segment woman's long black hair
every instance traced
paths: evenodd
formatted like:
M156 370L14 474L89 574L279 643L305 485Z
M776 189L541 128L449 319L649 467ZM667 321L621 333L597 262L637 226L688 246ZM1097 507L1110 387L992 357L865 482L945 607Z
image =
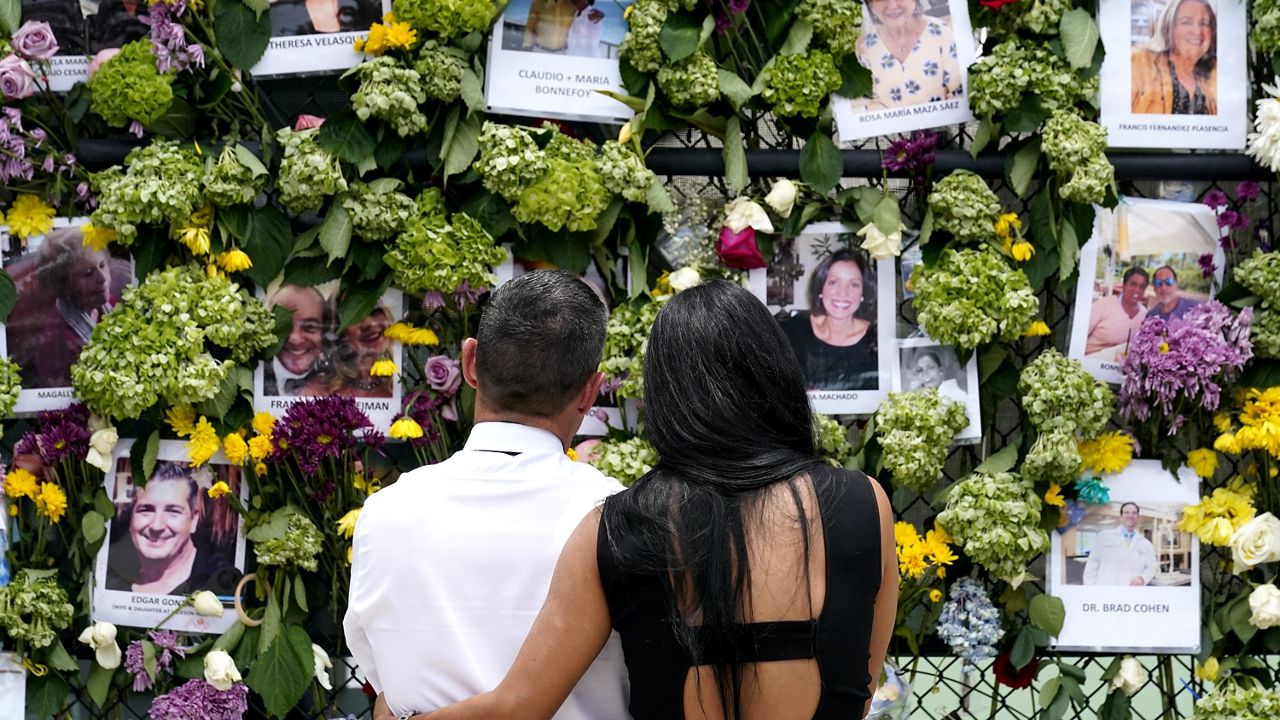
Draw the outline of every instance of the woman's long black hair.
M657 315L643 360L646 431L660 458L656 466L629 490L606 501L602 519L610 551L627 570L658 577L671 589L671 623L695 666L712 664L721 704L727 718L741 718L742 663L732 653L735 625L750 618L747 512L760 509L761 490L778 482L787 483L799 517L804 541L806 592L809 554L809 527L795 479L817 465L811 416L803 374L791 346L763 303L743 288L727 281L711 281L676 294Z

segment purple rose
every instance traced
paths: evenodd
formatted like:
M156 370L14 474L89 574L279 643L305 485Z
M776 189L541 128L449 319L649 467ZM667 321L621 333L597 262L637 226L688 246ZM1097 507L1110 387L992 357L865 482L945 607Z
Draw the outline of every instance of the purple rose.
M14 54L10 54L0 60L0 92L8 99L21 99L31 96L35 89L35 74L31 67L26 61Z
M47 60L56 54L59 49L58 42L48 22L30 20L23 24L11 37L11 43L15 53L28 60Z
M425 369L429 387L447 397L452 397L458 390L462 380L458 361L446 355L434 355L428 359Z

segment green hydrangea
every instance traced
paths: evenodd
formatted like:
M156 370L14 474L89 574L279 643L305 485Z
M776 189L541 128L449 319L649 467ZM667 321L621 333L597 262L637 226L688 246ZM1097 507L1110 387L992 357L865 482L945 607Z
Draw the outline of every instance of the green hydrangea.
M1054 348L1048 348L1023 368L1018 384L1024 410L1031 424L1042 433L1059 431L1091 438L1103 432L1115 409L1115 395L1107 385L1094 379L1077 360L1067 358Z
M447 223L448 219L448 212L442 190L437 187L429 187L420 192L414 202L420 217L425 223L440 225Z
M384 260L393 271L396 285L408 292L421 295L432 291L448 296L465 283L472 289L492 288L498 281L491 268L506 259L506 251L495 245L493 239L478 221L463 213L455 213L448 224L436 217L418 217L410 220L405 230L396 237L392 248L384 256Z
M355 73L360 82L359 88L351 97L352 108L363 122L374 116L389 124L402 138L425 131L427 122L426 117L418 108L427 101L427 94L421 75L414 69L402 66L394 57L383 55L358 64Z
M1248 683L1248 687L1231 681L1221 683L1211 692L1205 695L1196 702L1193 717L1197 720L1271 720L1280 716L1280 693L1262 687L1247 677L1243 682Z
M565 229L572 232L592 230L596 227L599 216L612 201L612 194L605 187L596 166L595 148L588 143L577 141L557 131L545 148L546 171L520 194L512 212L516 220L522 223L539 223L554 231Z
M948 490L946 508L938 515L937 521L955 540L969 558L997 578L1007 579L1020 577L1037 557L1048 551L1050 542L1047 532L1040 527L1042 502L1030 481L1014 473L988 473L974 472L956 483Z
M658 456L652 445L645 439L637 436L623 440L606 440L591 449L589 463L604 474L615 479L623 485L628 487L645 474L649 472L658 461Z
M666 21L669 9L668 3L663 0L635 0L628 21L628 30L619 48L619 56L627 61L637 70L648 73L657 72L663 63L663 57L659 41L661 30Z
M413 199L397 191L401 181L386 178L370 183L353 181L350 193L343 201L343 206L348 212L352 220L354 234L365 240L372 241L386 240L403 231L409 220L417 214L417 205Z
M1063 486L1079 478L1083 463L1075 438L1072 434L1058 430L1040 434L1024 460L1022 468L1022 475L1033 483L1050 482Z
M611 382L620 383L616 393L622 398L637 399L643 397L643 358L651 328L662 303L656 300L638 301L618 306L611 312L606 329L606 340L599 369Z
M447 103L459 99L461 92L461 83L466 70L466 59L464 54L458 49L442 45L434 40L428 39L423 42L419 52L419 58L414 67L421 80L422 87L427 97Z
M259 161L252 166L244 162L243 155L247 155L248 151L236 145L228 144L220 152L216 161L211 158L207 161L204 177L204 186L205 196L214 206L227 207L251 202L265 187L268 177L268 173Z
M714 59L707 52L699 51L678 62L663 65L657 72L658 86L676 107L691 110L707 106L719 99L720 93L718 74Z
M1280 313L1275 310L1255 307L1250 332L1250 340L1254 354L1260 357L1280 358Z
M172 88L174 73L160 73L156 68L156 59L148 39L143 38L125 44L117 54L105 63L86 82L91 95L90 109L112 126L123 127L134 121L148 125L158 120L169 109L174 97Z
M1254 0L1250 6L1253 23L1250 36L1254 49L1260 53L1273 54L1280 49L1280 0Z
M481 176L485 188L511 202L516 201L522 192L547 171L547 159L528 129L485 121L479 139L479 155L472 168Z
M632 202L644 202L650 189L657 179L653 172L646 167L643 158L630 148L615 141L607 141L601 147L601 152L597 160L597 169L602 182L606 189Z
M295 213L313 212L319 210L325 198L347 189L340 164L337 158L319 146L315 139L319 128L296 130L282 128L277 133L277 139L284 149L276 184L280 192L279 199L285 208Z
M19 397L21 389L21 371L19 365L6 358L0 358L0 417L8 416L13 409Z
M996 15L996 26L1003 32L1009 34L1022 30L1042 35L1057 35L1062 16L1073 7L1071 0L1022 0L1018 2L1003 6Z
M1233 274L1236 281L1243 285L1252 293L1260 297L1264 307L1280 307L1280 252L1263 252L1256 249L1253 255L1237 264Z
M254 549L258 564L265 566L292 566L312 572L316 572L318 565L317 557L323 550L323 536L312 521L300 512L292 508L283 508L287 517L287 529L281 534L273 534L254 543Z
M1095 204L1103 202L1108 192L1114 185L1115 179L1114 168L1105 155L1098 155L1079 167L1059 189L1060 196L1067 201L1083 204Z
M772 67L765 71L765 80L762 91L763 98L778 115L789 116L816 117L824 99L840 88L842 82L840 73L831 54L820 50L812 50L804 53L775 56Z
M939 342L963 348L973 348L997 338L1009 341L1017 339L1032 323L1039 308L1039 304L1026 276L1020 269L1013 267L996 251L988 246L981 249L946 249L936 263L918 266L913 275L914 304L919 322L929 336Z
M935 387L907 392L892 392L879 406L875 419L875 430L883 450L881 461L884 468L889 471L895 486L906 487L919 495L928 491L943 477L943 468L954 436L969 424L963 404L940 395Z
M28 651L48 647L54 643L59 632L70 626L76 608L69 602L67 592L61 588L53 577L39 577L27 570L19 570L9 584L0 588L0 627L4 628L10 640L16 643L25 643Z
M814 412L813 417L815 448L818 455L835 467L844 467L855 455L854 450L848 439L848 431L841 423L831 416Z
M1106 158L1107 138L1106 130L1096 123L1085 120L1073 111L1061 110L1052 115L1043 125L1042 148L1050 166L1065 182L1059 191L1063 198L1075 202L1094 204L1103 200L1114 179L1114 169Z
M135 419L162 399L173 405L194 404L213 398L228 371L276 342L274 314L260 301L225 277L211 277L194 266L179 266L149 275L140 285L127 287L119 304L99 322L71 370L71 381L77 397L99 416Z
M488 0L393 0L393 10L398 21L408 23L419 32L426 31L436 34L445 40L487 30L496 18L498 10L497 6Z
M815 35L827 45L833 55L841 58L855 53L857 41L861 32L862 16L862 3L855 0L801 0L795 11L797 16L806 20L813 26Z
M932 212L935 229L949 232L958 240L964 242L990 241L996 239L995 224L1000 214L1001 207L998 198L981 177L967 170L957 170L938 182L928 197L929 208Z
M1026 91L1037 96L1043 109L1050 113L1071 107L1078 103L1089 102L1098 91L1099 81L1097 75L1084 79L1069 67L1066 61L1044 45L1036 42L1011 38L998 45L971 66L969 76L971 106L977 116L996 118L1018 107Z
M90 219L96 227L113 229L118 233L117 242L125 247L133 243L139 224L182 224L204 203L200 186L205 167L196 154L173 141L156 140L149 145L135 149L126 156L125 169L114 167L93 176L93 186L98 195L99 206Z

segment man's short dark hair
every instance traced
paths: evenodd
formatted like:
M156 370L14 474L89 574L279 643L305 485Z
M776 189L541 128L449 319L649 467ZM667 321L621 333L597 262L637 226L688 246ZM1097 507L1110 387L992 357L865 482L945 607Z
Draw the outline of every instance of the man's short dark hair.
M534 417L552 417L563 411L599 366L606 335L607 308L595 291L575 275L559 270L539 270L521 276L497 288L484 308L477 331L476 370L486 405L494 411Z
M1175 281L1177 280L1177 275L1175 270L1171 266L1167 265L1162 265L1153 272L1153 276L1163 270L1167 270Z
M1128 501L1121 504L1120 511L1123 514L1125 507L1132 505L1139 514L1141 513L1141 508L1136 502Z

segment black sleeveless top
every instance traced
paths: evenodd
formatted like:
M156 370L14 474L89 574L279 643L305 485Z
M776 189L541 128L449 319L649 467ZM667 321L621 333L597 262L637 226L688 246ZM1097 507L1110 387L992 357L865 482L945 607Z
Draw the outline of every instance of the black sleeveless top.
M861 473L820 465L810 472L823 525L827 577L825 600L818 619L742 624L734 647L702 648L704 658L748 663L816 658L821 682L820 696L814 720L861 718L871 682L868 667L874 604L881 578L879 513L869 478ZM674 634L670 619L671 593L665 573L638 570L621 545L622 558L609 544L602 521L597 543L598 567L613 627L620 636L631 685L629 710L634 720L670 720L684 717L684 690L691 659Z

